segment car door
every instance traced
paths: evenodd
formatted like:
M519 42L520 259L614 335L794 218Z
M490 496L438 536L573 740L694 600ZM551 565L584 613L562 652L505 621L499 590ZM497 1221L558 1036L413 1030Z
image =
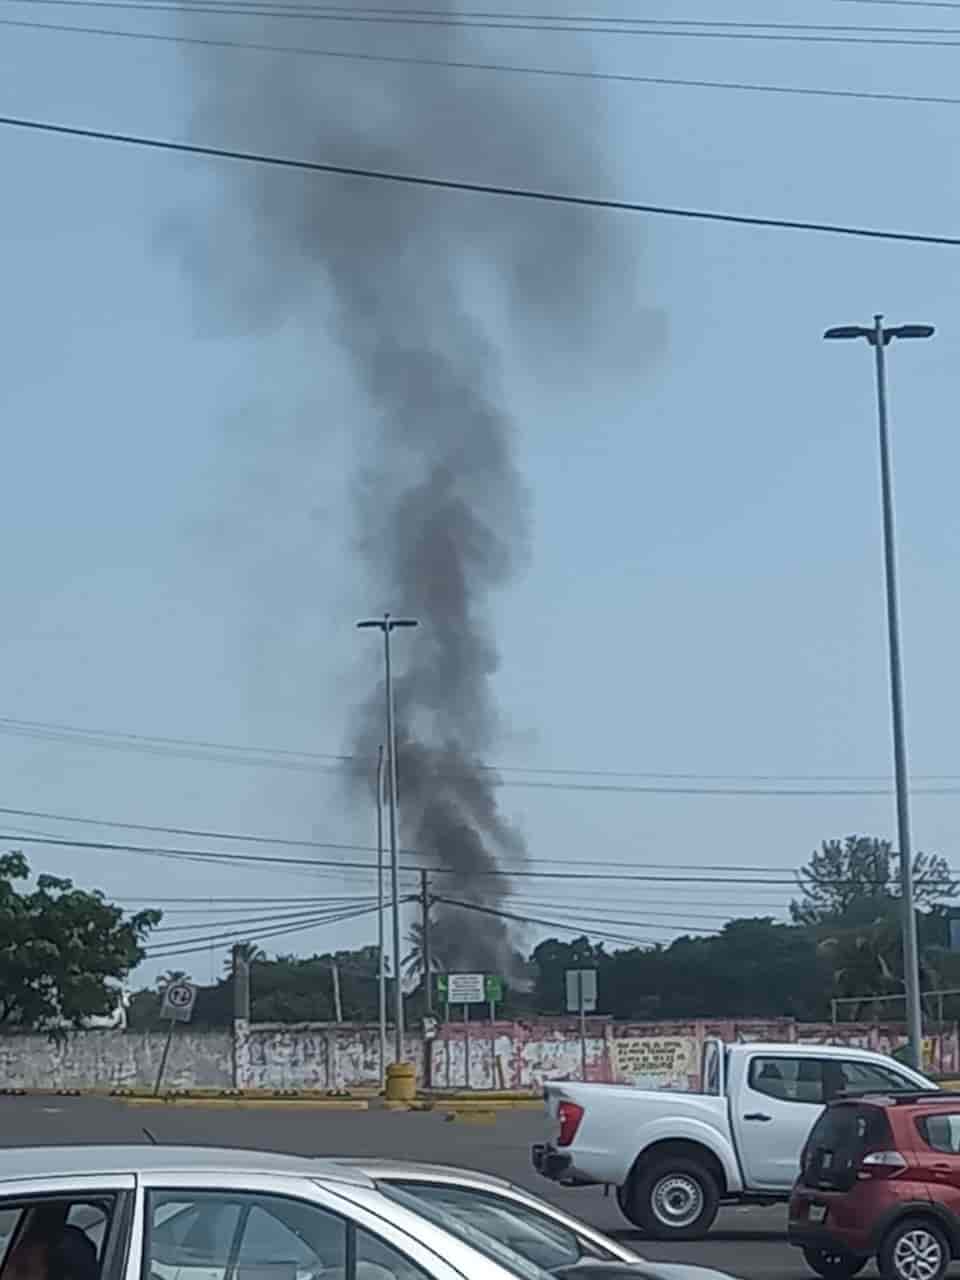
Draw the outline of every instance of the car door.
M40 1179L8 1180L0 1181L0 1280L7 1280L22 1270L22 1256L36 1241L47 1257L40 1256L42 1264L51 1268L50 1251L57 1251L57 1271L62 1272L65 1280L124 1280L134 1206L135 1178L131 1175L57 1177Z
M411 1214L399 1208L390 1218L372 1211L357 1199L341 1197L312 1179L237 1172L191 1174L187 1172L145 1175L139 1199L137 1221L126 1280L318 1280L473 1280L489 1275L491 1280L512 1280L499 1266L475 1269L475 1253L441 1237L438 1249L429 1248L430 1232ZM180 1235L165 1229L172 1216L188 1229ZM456 1265L458 1250L471 1256L462 1269Z
M820 1059L799 1055L760 1053L750 1059L738 1096L738 1105L733 1115L736 1137L747 1186L751 1189L785 1192L791 1188L798 1174L801 1151L813 1125L819 1117L823 1104L823 1065Z

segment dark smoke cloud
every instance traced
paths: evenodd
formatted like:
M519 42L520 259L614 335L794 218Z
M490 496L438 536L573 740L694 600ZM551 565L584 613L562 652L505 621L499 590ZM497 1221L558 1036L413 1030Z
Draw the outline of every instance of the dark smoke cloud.
M502 733L493 691L499 656L491 619L495 593L513 580L526 561L530 528L528 499L513 453L514 425L501 383L501 350L508 343L573 358L594 377L612 377L611 363L596 354L627 326L638 327L632 280L639 226L594 213L358 180L240 168L224 173L219 211L203 236L192 230L184 245L188 265L216 301L229 331L268 331L290 323L332 326L357 383L355 544L369 583L370 611L415 614L421 630L396 637L403 844L422 850L426 862L458 872L434 878L437 891L496 907L525 856L523 839L498 808L495 776L479 767ZM264 63L251 56L241 72L221 59L194 63L195 137L350 165L609 194L623 188L606 167L606 122L594 88L572 101L570 85L465 72L286 59ZM514 964L509 929L492 918L441 907L437 913L436 951L448 968L505 971ZM427 50L395 31L378 35L369 25L354 44L443 57L477 56L477 35L437 29ZM382 738L382 690L358 711L355 749L372 759ZM316 45L319 25L304 24L303 43ZM644 336L638 332L629 349L638 364ZM556 397L545 387L543 401L555 413ZM247 78L253 65L265 68L255 81ZM550 619L529 620L547 633Z

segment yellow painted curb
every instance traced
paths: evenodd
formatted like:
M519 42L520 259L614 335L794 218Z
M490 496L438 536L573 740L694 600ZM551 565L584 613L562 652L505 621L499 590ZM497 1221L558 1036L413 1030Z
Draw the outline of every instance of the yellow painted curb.
M543 1111L543 1103L539 1100L514 1101L506 1100L488 1100L480 1098L466 1099L446 1100L437 1100L433 1105L448 1111L461 1112L527 1110Z
M163 1097L124 1097L117 1100L131 1108L154 1107L165 1107L207 1109L260 1109L295 1110L299 1109L349 1111L369 1111L369 1101L360 1099L317 1098L215 1097L205 1098L177 1096Z

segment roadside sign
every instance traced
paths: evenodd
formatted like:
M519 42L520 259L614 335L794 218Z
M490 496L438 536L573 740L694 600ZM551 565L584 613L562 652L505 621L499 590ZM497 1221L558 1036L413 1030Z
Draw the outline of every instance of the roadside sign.
M594 1012L597 1005L597 971L593 969L565 970L566 986L566 1004L567 1012L580 1014Z
M169 985L164 989L161 1010L161 1016L175 1022L187 1022L191 1021L196 1000L197 990L193 984L181 981Z
M484 999L489 1003L494 1004L501 1003L503 999L503 978L499 975L486 975L484 982Z
M488 999L485 993L485 976L481 974L450 973L439 975L438 988L441 999L450 1004L457 1005L483 1003Z

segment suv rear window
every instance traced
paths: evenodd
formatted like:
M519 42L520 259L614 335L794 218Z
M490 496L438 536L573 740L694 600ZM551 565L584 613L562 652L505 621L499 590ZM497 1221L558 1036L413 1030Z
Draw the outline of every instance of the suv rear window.
M859 1164L866 1152L894 1145L888 1119L881 1108L861 1104L841 1103L827 1108L813 1128L803 1152L801 1179L807 1186L846 1190L854 1185Z

